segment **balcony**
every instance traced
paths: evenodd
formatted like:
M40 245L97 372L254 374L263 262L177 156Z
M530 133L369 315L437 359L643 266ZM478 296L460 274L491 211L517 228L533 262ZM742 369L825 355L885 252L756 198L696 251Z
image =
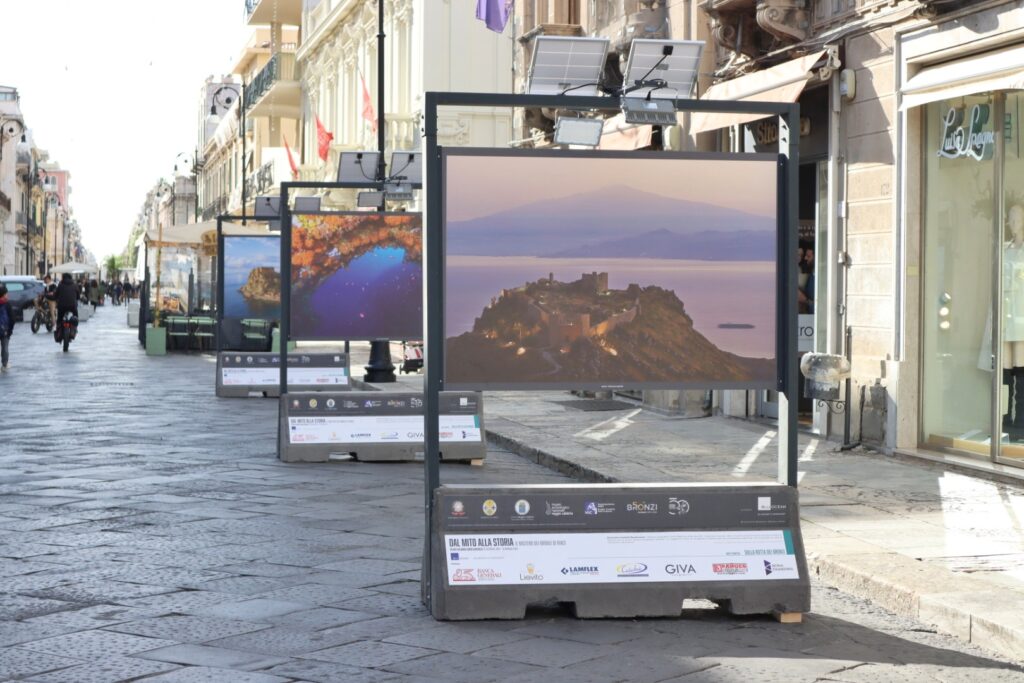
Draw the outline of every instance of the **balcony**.
M220 215L226 214L228 210L228 199L227 195L222 195L206 206L202 212L202 220L204 221L211 220Z
M297 26L301 24L303 4L303 0L245 0L246 21L248 25L283 24Z
M711 29L715 44L730 52L735 51L750 57L757 57L775 49L803 41L809 37L811 16L805 0L703 0L699 6L712 18ZM838 4L836 0L826 1Z
M276 53L245 88L244 97L244 105L249 116L264 116L297 119L301 117L301 86L298 76L298 70L294 53Z

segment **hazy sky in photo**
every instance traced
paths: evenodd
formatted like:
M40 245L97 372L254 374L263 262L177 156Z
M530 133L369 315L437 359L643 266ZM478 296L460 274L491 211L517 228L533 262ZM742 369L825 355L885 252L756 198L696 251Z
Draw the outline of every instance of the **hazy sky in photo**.
M244 269L247 274L250 269L257 267L273 267L279 270L280 256L280 237L233 237L227 236L225 240L225 270Z
M244 0L102 0L50 0L2 3L1 17L6 30L0 45L0 84L19 88L24 117L39 146L71 173L70 206L82 229L85 246L99 259L122 250L147 192L161 177L172 178L176 155L185 151L190 159L197 142L201 88L207 76L229 73L249 34L244 22Z
M619 158L607 159L543 156L518 157L448 156L449 171L460 180L447 187L447 219L453 221L463 221L539 202L591 192L607 187L629 187L666 197L727 207L762 216L774 216L776 211L776 185L777 167L774 161L743 161Z

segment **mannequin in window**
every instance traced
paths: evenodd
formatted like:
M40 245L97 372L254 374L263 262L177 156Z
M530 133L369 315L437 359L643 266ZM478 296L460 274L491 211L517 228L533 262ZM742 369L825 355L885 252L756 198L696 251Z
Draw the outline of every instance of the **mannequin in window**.
M1002 278L1003 310L1002 333L1003 383L1008 385L1009 393L1008 409L1003 418L1003 426L1009 433L1012 439L1024 438L1024 207L1015 204L1009 210L1007 216L1008 240L1004 245Z

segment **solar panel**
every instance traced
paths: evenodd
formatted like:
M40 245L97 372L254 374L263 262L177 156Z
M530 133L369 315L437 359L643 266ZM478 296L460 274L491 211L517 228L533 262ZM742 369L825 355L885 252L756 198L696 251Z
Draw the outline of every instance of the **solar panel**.
M379 152L373 151L360 151L358 152L342 152L340 155L337 180L341 182L362 182L367 181L374 182L376 177Z
M294 213L316 212L320 211L321 205L321 197L296 197L294 201Z
M388 173L390 178L405 184L422 185L422 160L418 152L414 151L393 151Z
M535 45L528 83L527 94L594 96L598 94L598 89L609 47L609 38L540 36L535 39Z
M704 45L703 41L635 39L632 43L627 63L623 87L628 89L634 86L637 81L663 80L666 86L660 88L644 87L627 93L630 98L646 98L683 99L691 97L696 83L701 55Z
M277 218L280 214L280 196L257 196L254 203L254 218Z

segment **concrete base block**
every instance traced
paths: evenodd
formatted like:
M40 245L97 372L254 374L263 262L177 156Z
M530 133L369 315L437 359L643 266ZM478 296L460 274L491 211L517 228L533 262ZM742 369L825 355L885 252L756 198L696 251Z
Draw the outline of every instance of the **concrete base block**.
M686 599L712 600L735 614L803 613L810 610L810 582L800 529L797 490L775 485L580 484L539 486L444 486L435 491L431 525L430 610L440 620L523 619L529 607L556 603L570 606L578 618L679 617Z

